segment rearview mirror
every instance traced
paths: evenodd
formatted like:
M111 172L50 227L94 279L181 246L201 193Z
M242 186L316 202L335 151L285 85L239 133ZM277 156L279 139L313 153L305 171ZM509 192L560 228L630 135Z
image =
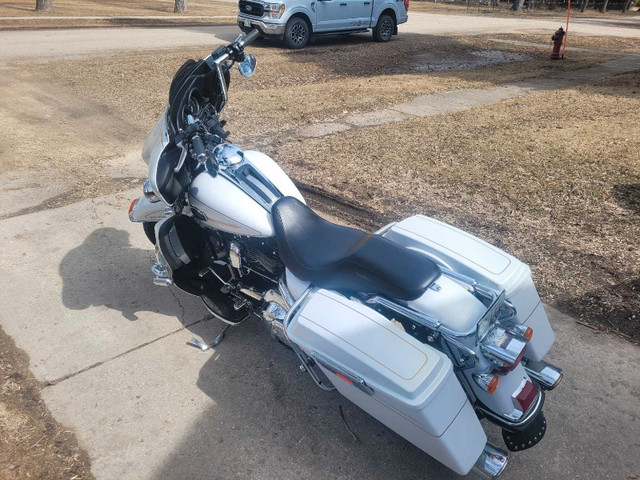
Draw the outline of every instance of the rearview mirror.
M253 54L244 55L246 56L243 61L238 65L238 69L240 73L243 77L248 78L252 76L255 70L256 66L256 58Z

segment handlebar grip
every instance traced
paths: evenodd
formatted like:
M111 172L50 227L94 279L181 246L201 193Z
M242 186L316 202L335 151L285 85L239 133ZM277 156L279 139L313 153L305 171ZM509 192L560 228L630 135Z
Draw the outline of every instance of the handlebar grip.
M242 42L244 46L245 46L252 42L258 37L260 36L260 34L259 30L254 28L247 34L243 37Z
M191 143L197 160L201 163L205 161L207 157L205 148L202 140L199 135L194 135L191 140Z

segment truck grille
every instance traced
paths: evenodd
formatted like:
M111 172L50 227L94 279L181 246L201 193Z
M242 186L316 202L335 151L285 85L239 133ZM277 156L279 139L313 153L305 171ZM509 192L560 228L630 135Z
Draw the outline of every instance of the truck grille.
M261 17L264 13L264 8L262 4L255 2L244 0L239 0L239 10L244 14Z

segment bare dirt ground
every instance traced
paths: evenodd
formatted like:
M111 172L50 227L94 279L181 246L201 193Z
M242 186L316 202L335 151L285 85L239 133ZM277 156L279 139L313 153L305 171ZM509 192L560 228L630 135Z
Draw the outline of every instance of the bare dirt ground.
M21 350L17 349L12 339L0 328L0 477L4 480L23 480L28 479L51 480L86 480L94 478L90 472L90 461L87 453L79 447L74 433L55 421L40 396L41 385L34 378L29 369L29 357Z
M630 338L640 339L639 258L640 134L634 126L640 104L640 73L619 76L596 85L532 95L462 112L288 144L272 152L298 181L367 208L382 220L395 219L416 213L425 213L464 228L518 256L531 266L543 300L602 328L612 330Z

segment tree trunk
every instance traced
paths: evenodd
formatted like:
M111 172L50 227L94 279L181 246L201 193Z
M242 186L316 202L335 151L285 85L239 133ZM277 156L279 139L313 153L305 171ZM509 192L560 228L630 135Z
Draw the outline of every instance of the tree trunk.
M582 0L580 10L580 12L585 12L586 9L588 5L588 0Z
M625 4L623 11L625 12L629 11L632 1L633 0L627 0L627 2Z
M175 0L174 11L174 13L186 13L187 11L187 0Z
M604 0L604 2L601 8L601 11L602 13L606 13L609 1L610 0Z
M512 8L513 11L521 11L524 3L524 0L514 0L514 4Z
M40 12L48 12L53 11L53 6L52 8L51 0L36 0L36 4L35 11Z

